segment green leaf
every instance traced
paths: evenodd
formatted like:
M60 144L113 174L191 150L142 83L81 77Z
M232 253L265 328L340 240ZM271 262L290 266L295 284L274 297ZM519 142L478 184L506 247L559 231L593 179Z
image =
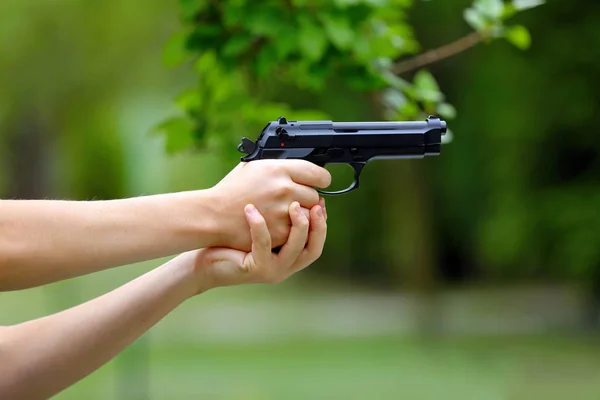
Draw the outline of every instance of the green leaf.
M502 16L501 17L502 20L506 20L510 18L517 13L517 9L515 7L512 2L508 3L505 3L505 5Z
M414 82L415 86L420 89L434 91L439 91L439 86L433 75L426 70L423 69L418 71L415 75Z
M529 31L524 26L520 25L514 25L516 26L507 27L504 34L507 40L520 49L524 50L529 48L531 43L531 37Z
M508 19L516 14L520 11L522 11L536 7L545 4L545 0L513 0L513 1L505 3L503 14L501 18L504 20Z
M227 41L223 47L222 54L227 57L235 57L239 55L249 49L254 39L252 36L246 33L242 33L244 34L234 36Z
M219 45L222 41L223 30L219 25L213 25L203 24L195 26L193 31L189 36L187 40L186 46L189 51L198 52L202 52L208 49L212 49Z
M264 36L276 38L279 32L284 29L288 28L285 23L283 23L280 17L280 13L272 8L262 8L258 7L254 13L245 16L245 18L241 21L253 35Z
M199 0L179 0L181 8L183 18L187 20L193 18L204 6L203 1Z
M191 111L198 110L201 105L201 101L199 93L196 90L190 89L179 94L175 99L176 104L183 110L187 111Z
M370 59L384 58L397 59L402 52L399 48L394 45L394 40L391 36L388 35L384 36L377 36L369 41L369 51L368 55Z
M478 10L480 14L490 19L495 20L499 19L502 15L504 10L504 4L502 0L476 0L473 4L474 9Z
M407 81L403 79L389 71L383 71L382 73L382 77L385 81L387 83L391 86L397 89L404 90L405 90L411 86L411 84Z
M534 8L539 6L545 4L545 0L513 0L512 3L515 9L518 10L524 10Z
M263 48L255 57L255 60L253 64L254 70L258 78L265 78L269 76L275 69L277 65L277 60L273 56L274 51L272 50L272 46Z
M182 117L175 117L163 122L158 127L157 125L156 131L165 135L166 142L165 143L167 152L172 154L175 153L180 152L189 148L194 144L193 127L193 123L190 119Z
M401 120L409 120L416 119L420 112L420 109L417 104L413 101L408 101L398 112L398 117L397 115L396 119Z
M455 108L455 107L448 103L443 102L439 104L438 104L436 108L436 110L437 114L438 114L444 118L449 119L454 119L456 116L457 112Z
M221 20L225 28L232 28L239 24L243 22L245 15L243 4L238 4L232 0L227 2L223 2L223 12Z
M277 40L272 42L274 46L276 55L279 60L283 60L297 49L298 41L297 36L295 32L291 30L283 30L278 36Z
M350 25L348 19L344 18L342 14L327 15L321 19L330 41L340 50L346 50L350 48L354 41L355 35L354 31Z
M464 10L463 15L464 19L471 27L477 31L481 31L487 27L488 23L482 14L477 10L472 8L468 8Z
M335 4L336 8L345 8L349 6L355 5L361 2L361 0L334 0L333 3Z
M391 108L395 111L404 107L408 100L406 96L399 90L391 88L384 91L382 95L383 100L386 102L387 106Z
M370 39L365 35L358 35L355 40L353 46L352 52L358 62L368 62L370 59L369 55L370 49Z
M211 72L217 69L218 65L217 64L217 57L213 51L211 51L202 53L194 63L194 70L197 74L204 75L206 71Z
M328 41L324 30L309 19L307 18L302 18L299 20L300 26L298 41L300 50L310 61L317 61L322 58L328 45Z
M168 39L163 49L162 57L164 65L168 67L174 67L179 65L192 55L186 49L188 34L189 33L181 31L174 34Z
M436 103L443 100L443 95L440 91L439 87L434 77L427 70L421 70L416 73L414 80L414 92L417 99L427 102Z

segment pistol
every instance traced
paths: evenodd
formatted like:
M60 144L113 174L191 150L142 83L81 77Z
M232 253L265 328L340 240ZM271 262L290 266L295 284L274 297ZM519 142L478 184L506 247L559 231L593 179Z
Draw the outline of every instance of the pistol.
M246 162L263 159L303 159L323 167L329 164L348 164L354 169L354 179L351 185L345 189L337 191L317 191L325 195L337 195L350 192L359 188L359 179L364 166L370 161L376 159L397 159L420 158L439 155L441 150L442 137L447 131L446 122L435 116L430 116L424 121L390 122L334 122L326 120L318 121L289 121L282 117L267 124L263 129L255 142L244 137L238 147L238 151L245 154L240 160Z

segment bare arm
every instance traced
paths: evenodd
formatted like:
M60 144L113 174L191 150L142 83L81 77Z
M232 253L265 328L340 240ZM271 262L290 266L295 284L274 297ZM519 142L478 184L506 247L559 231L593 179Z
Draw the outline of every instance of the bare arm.
M89 273L116 266L167 256L197 248L210 246L218 231L213 202L208 191L197 191L106 201L0 200L0 290L22 289Z
M0 332L0 398L47 399L88 375L110 360L182 302L196 293L195 283L189 272L176 263L170 262L101 297L54 315L4 328Z
M110 360L182 302L195 295L215 287L254 283L270 283L279 282L310 264L320 256L326 236L326 223L319 206L312 208L309 235L309 220L300 212L298 202L288 208L293 223L288 240L278 255L271 253L271 241L267 226L261 214L247 209L247 219L253 239L252 254L225 248L205 249L185 253L127 284L105 295L78 306L50 316L9 327L0 328L0 398L15 398L40 399L49 398L88 375Z
M0 291L24 289L127 264L168 256L198 248L220 246L249 251L251 243L249 232L239 228L245 226L243 207L250 203L255 204L266 220L273 239L274 247L283 245L289 232L289 218L287 210L291 201L298 201L306 210L319 203L319 195L311 186L322 187L329 185L331 177L326 170L308 162L299 160L265 160L239 165L212 189L105 201L0 200Z

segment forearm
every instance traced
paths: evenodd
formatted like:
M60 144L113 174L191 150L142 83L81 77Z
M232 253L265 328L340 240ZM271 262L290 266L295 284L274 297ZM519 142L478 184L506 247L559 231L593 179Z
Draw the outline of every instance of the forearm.
M0 398L16 398L39 399L48 398L83 378L110 360L178 305L197 293L196 281L192 276L193 272L179 263L171 261L131 282L101 297L60 313L0 330Z
M210 246L216 238L218 224L212 211L215 202L211 198L210 190L157 195L117 200L97 201L0 200L0 290L13 290L36 286L113 267L172 255L193 249Z

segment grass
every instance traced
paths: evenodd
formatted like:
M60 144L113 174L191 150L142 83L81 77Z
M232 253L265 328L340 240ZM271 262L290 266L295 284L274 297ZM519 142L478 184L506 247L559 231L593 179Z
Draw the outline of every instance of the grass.
M510 337L421 340L405 338L331 339L316 339L270 344L206 344L184 343L165 346L152 342L150 335L150 360L147 381L139 374L141 366L135 354L141 348L134 346L116 360L85 380L57 396L58 400L81 399L135 398L134 392L147 384L148 393L137 398L162 399L268 400L325 399L476 399L481 400L512 399L599 399L600 393L600 344L578 337ZM133 391L126 395L118 395L115 376Z
M374 301L353 288L337 288L308 285L311 291L293 281L283 285L228 288L208 293L180 307L109 364L57 396L57 400L102 399L132 400L193 399L229 400L370 399L384 400L409 399L465 399L488 400L571 399L584 400L600 398L600 341L573 335L458 337L435 340L399 335L378 337L377 323L396 317L398 324L383 328L400 331L412 318L405 302ZM158 261L105 272L26 291L0 294L0 325L6 325L49 314L91 299L112 289L153 267ZM449 301L441 312L447 323L456 322L467 308L472 309L467 322L484 322L498 333L507 321L531 322L546 318L541 311L549 308L552 315L570 315L578 307L570 305L570 296L560 296L551 290L552 296L505 294L499 299L479 294L459 301ZM346 330L330 329L341 325ZM343 337L354 332L354 338Z

